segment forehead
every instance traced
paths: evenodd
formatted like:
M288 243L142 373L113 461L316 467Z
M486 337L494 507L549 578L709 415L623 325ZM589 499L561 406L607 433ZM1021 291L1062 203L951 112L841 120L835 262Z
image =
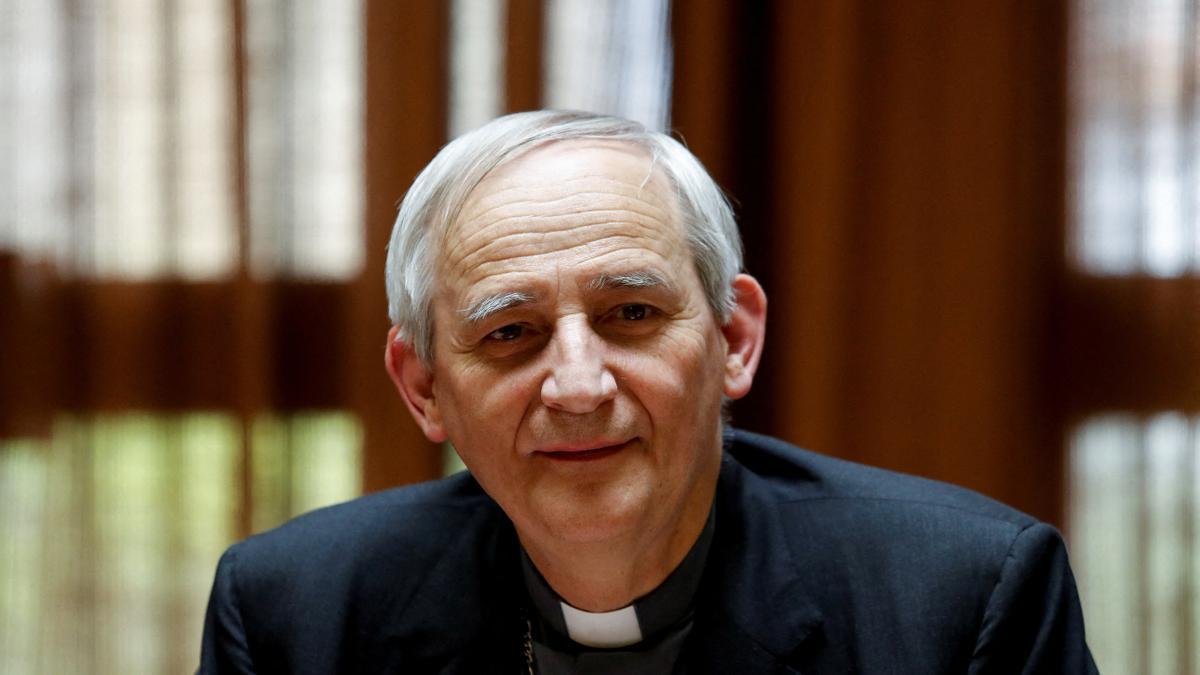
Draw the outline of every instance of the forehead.
M649 152L636 144L610 141L572 140L547 143L508 161L489 174L469 195L454 223L447 229L441 243L439 278L451 283L472 283L521 272L545 273L545 263L552 259L558 266L576 264L592 267L593 272L655 258L674 262L682 247L684 239L671 182L655 164Z

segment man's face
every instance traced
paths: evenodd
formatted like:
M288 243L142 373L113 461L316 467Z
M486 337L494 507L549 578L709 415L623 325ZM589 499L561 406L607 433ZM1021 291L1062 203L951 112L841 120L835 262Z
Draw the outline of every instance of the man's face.
M539 147L493 171L474 191L444 241L434 296L434 342L429 420L452 441L472 474L513 520L522 535L582 542L633 536L678 537L677 523L703 518L711 502L720 456L719 412L726 368L726 343L716 317L706 302L665 176L652 171L648 155L635 146L610 142L568 141Z

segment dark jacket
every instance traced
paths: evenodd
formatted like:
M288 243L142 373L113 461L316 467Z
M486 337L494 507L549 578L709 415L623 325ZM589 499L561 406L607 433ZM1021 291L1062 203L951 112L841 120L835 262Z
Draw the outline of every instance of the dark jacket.
M714 539L696 602L695 622L684 651L688 673L898 673L920 675L943 673L1095 673L1087 647L1076 589L1062 539L1052 527L965 489L818 456L769 437L730 431L718 485ZM279 528L230 547L219 564L206 619L200 667L201 673L517 673L523 670L524 594L516 537L510 521L467 473L439 481L392 490L307 514Z

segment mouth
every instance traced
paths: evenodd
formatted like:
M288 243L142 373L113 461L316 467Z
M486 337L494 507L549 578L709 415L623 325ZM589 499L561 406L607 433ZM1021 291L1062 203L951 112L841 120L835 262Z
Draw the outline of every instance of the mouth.
M557 461L568 462L585 462L601 460L614 455L633 444L633 439L614 443L606 441L561 447L557 446L544 450L537 451L535 454Z

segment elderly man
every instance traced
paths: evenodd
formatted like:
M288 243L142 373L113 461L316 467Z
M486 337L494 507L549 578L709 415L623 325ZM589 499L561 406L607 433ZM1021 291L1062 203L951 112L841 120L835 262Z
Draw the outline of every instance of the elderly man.
M1085 640L1076 591L1060 536L1045 524L965 490L821 457L768 438L722 427L722 406L748 393L762 350L767 299L756 280L740 272L740 243L729 206L697 160L673 139L624 120L579 113L535 112L503 117L448 144L418 177L402 204L388 253L388 286L392 323L385 365L412 416L432 441L451 441L471 472L321 510L230 548L220 563L206 621L202 672L609 673L1094 673Z

